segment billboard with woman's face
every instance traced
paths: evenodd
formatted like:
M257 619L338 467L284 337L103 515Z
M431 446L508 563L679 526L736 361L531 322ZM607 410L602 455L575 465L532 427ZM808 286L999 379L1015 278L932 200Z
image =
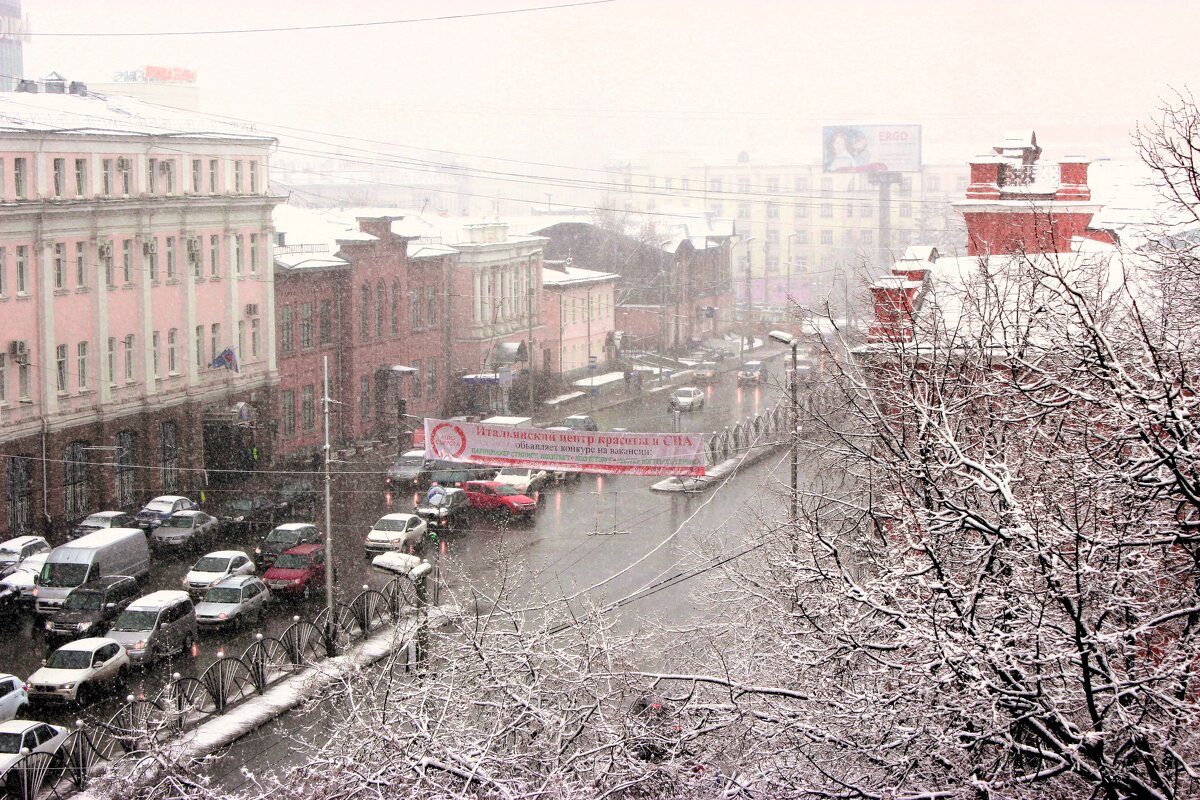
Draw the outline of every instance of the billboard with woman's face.
M823 129L823 168L825 172L918 172L921 166L920 125L868 125L858 126L844 125L840 126L828 126Z

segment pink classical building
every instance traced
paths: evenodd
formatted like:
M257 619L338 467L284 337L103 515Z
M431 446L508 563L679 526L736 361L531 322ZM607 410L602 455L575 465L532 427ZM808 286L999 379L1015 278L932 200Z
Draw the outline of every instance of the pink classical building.
M617 349L614 341L615 319L615 288L620 275L575 267L569 262L547 261L542 276L542 302L545 330L543 354L549 353L550 357L544 367L549 371L566 374L586 372L591 362L600 370L615 359Z
M270 457L254 423L273 417L271 387L275 383L271 209L276 203L268 184L268 152L274 140L126 98L93 96L80 84L22 82L25 91L0 93L0 454L0 538L37 531L61 541L69 524L96 509L133 507L155 494L195 491L227 470L249 468ZM238 371L211 366L224 353L235 355Z

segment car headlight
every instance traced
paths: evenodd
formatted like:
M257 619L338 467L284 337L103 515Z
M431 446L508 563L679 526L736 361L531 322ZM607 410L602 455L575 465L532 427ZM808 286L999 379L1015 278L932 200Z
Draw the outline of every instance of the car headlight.
M45 628L48 630L54 630L55 628L55 623L52 621L47 621L45 624Z
M260 547L255 547L254 551L256 555L261 555L262 553L262 548Z
M227 612L221 612L216 616L220 620L227 620L228 616Z
M80 632L86 631L92 627L93 623L89 622L83 622L85 623L80 623L78 628Z
M306 579L302 578L297 578L292 581L293 585L300 586L304 584Z
M63 684L59 687L63 690L70 690L74 688L76 684L75 682L71 682Z
M245 520L245 515L241 515L234 518L235 523L236 522L241 522Z
M136 650L141 650L145 649L147 642L144 640L133 643L129 649Z
M181 579L181 585L185 587L185 589L188 585L188 581L186 577L185 577Z

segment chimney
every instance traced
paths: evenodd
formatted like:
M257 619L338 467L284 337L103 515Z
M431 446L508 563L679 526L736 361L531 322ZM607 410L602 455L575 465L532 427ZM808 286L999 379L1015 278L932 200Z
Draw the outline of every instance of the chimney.
M1081 201L1088 201L1092 198L1088 184L1088 170L1090 163L1088 159L1080 156L1068 156L1059 163L1060 177L1059 186L1055 194L1055 200Z

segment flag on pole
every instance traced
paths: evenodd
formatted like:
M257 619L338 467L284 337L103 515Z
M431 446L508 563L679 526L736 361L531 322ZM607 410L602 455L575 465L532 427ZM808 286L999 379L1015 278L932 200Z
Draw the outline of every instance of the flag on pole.
M220 368L231 369L236 373L240 371L235 353L233 347L228 347L218 355L213 361L210 366L213 368Z

